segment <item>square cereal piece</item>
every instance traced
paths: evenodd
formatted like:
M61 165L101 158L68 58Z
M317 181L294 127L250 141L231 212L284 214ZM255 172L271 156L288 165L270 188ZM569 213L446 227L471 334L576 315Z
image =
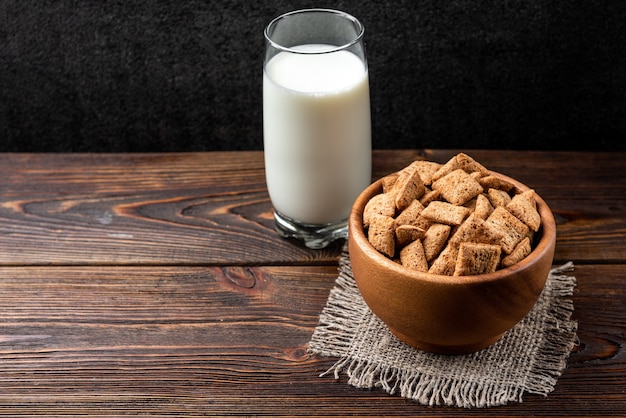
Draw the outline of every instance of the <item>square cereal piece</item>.
M530 239L527 237L521 241L511 253L503 258L501 263L503 268L509 267L517 263L523 259L530 254L531 248Z
M421 216L436 223L442 223L448 225L460 225L470 212L468 208L462 206L458 206L442 201L433 201L421 212Z
M470 177L471 177L477 181L478 181L482 178L482 174L479 172L471 172L473 173L469 173Z
M391 258L393 258L395 251L395 236L394 219L388 216L376 215L371 219L368 234L368 240L375 249Z
M536 207L535 201L533 197L527 193L515 195L510 202L506 205L506 209L523 222L534 232L538 231L541 224L541 219Z
M397 226L395 230L396 242L397 247L402 247L416 240L423 238L425 234L425 230L416 226L410 225L401 225Z
M423 210L424 206L420 202L419 200L413 200L408 207L403 210L396 218L396 227L400 225L407 225L412 224L416 221Z
M475 243L462 243L459 250L453 275L460 276L477 275L494 272L497 268L500 262L501 250L500 246L487 244Z
M495 208L493 213L485 221L502 233L502 238L500 242L502 249L506 254L510 254L521 240L526 237L529 232L529 227L503 207L500 206Z
M434 182L455 170L460 168L457 160L456 155L451 158L444 164L440 166L438 170L432 175L431 182L434 183Z
M434 182L455 170L460 169L468 173L478 172L480 177L488 175L489 171L482 165L465 153L459 153L450 159L433 174L432 181Z
M431 190L427 188L426 189L425 194L419 199L420 203L424 206L428 206L429 203L436 200L441 200L441 195L440 191L435 190Z
M413 270L417 270L423 272L427 272L429 267L426 259L422 243L419 239L409 244L400 251L400 261L403 266Z
M425 191L425 186L418 172L417 171L403 170L400 173L391 191L391 193L395 195L395 204L397 209L401 211L408 207L411 202L422 197Z
M494 209L489 200L484 194L479 194L476 199L476 203L474 209L474 215L482 219L486 219L492 213Z
M447 201L455 205L462 205L483 192L482 186L473 178L467 173L461 169L457 169L434 182L432 186L433 190L437 190L441 192L442 197Z
M500 243L503 238L503 234L499 228L478 217L473 214L471 214L457 229L449 240L448 244L458 248L464 242L481 243L495 245L500 245Z
M441 164L435 162L423 160L417 160L410 164L408 168L416 171L419 173L422 180L425 185L432 185L432 178L434 174L441 166Z
M382 183L383 193L387 193L391 191L399 175L398 173L392 173L382 178Z
M481 177L486 176L490 173L484 166L465 153L460 153L456 155L457 164L459 168L463 169L467 173L478 173Z
M474 197L462 205L470 210L470 214L474 212L475 210L475 208L477 197Z
M395 216L395 203L393 197L385 192L374 196L366 203L363 214L363 224L364 228L368 228L372 218L376 215L382 215L391 217Z
M425 230L425 231L428 230L433 223L431 220L425 218L420 214L417 219L414 220L410 225L415 226Z
M433 274L445 275L452 276L455 270L456 261L458 253L458 249L454 248L453 246L447 245L444 249L438 256L429 268L428 273Z
M532 202L533 207L536 207L536 201L535 196L536 198L536 192L533 190L535 189L530 189L520 193L518 194L526 198Z
M506 206L511 200L510 195L506 192L498 189L490 188L487 193L487 197L494 208L500 206Z
M423 235L422 242L426 258L428 262L432 262L444 248L450 234L451 228L449 225L439 224L432 224Z
M513 189L514 185L511 183L499 177L493 175L489 175L479 179L479 182L484 189L487 190L491 188L504 191L508 193Z

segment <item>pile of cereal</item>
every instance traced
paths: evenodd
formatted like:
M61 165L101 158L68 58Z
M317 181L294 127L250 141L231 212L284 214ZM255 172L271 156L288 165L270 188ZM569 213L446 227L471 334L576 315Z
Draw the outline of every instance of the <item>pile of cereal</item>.
M381 253L408 268L439 275L474 275L487 273L513 265L530 254L533 234L539 230L541 221L536 205L534 189L520 193L511 183L491 174L486 168L466 154L459 153L444 164L426 161L416 161L400 171L382 178L383 192L373 197L366 205L363 216L363 225L372 246Z

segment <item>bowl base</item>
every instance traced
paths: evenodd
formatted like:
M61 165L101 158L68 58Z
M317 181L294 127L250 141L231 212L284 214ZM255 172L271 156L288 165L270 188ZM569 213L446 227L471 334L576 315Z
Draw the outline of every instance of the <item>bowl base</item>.
M413 347L430 353L448 355L455 355L470 354L479 351L488 347L500 340L504 333L498 335L494 337L475 343L455 345L447 345L435 344L421 341L390 329L391 332L399 339L405 343Z

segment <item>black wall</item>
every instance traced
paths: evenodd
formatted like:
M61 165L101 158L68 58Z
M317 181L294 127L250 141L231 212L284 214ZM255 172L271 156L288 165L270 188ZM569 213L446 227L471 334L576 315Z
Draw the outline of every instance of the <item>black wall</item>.
M261 80L264 26L276 15L299 8L328 7L349 11L364 23L369 58L374 148L459 148L626 150L626 2L619 0L574 2L563 0L471 0L379 2L203 1L0 0L0 151L180 151L262 149Z

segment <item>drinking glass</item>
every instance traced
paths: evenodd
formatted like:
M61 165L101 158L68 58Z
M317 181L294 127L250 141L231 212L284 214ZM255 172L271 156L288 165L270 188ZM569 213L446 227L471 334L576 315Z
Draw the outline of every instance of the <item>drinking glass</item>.
M368 69L364 41L364 27L355 17L340 11L324 9L308 9L286 13L271 21L265 30L265 56L263 70L263 116L264 150L266 181L274 212L276 230L281 237L299 239L309 248L322 249L335 240L347 237L347 221L354 199L371 183L371 129Z

